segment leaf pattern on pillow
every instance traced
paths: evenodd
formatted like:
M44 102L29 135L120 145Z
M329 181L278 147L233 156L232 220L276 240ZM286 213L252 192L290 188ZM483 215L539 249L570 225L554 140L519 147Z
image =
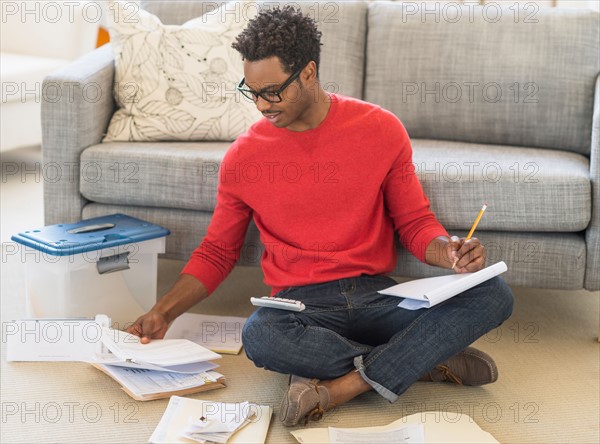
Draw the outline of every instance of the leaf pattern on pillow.
M219 37L209 32L199 29L193 29L185 28L180 30L173 33L173 36L177 39L182 43L197 44L204 46L216 46L221 44ZM181 49L186 49L185 45L181 45L184 47Z
M124 110L122 109L116 111L112 118L109 126L108 131L107 137L114 139L116 139L127 127L128 129L133 117Z
M144 96L148 96L154 92L159 84L159 72L156 67L159 60L159 54L155 48L147 41L145 41L138 50L137 50L132 63L131 72L134 80L140 87L141 94Z
M114 95L119 108L112 117L104 141L213 140L232 141L262 116L252 102L244 99L236 90L236 86L243 75L241 56L230 47L233 40L247 25L234 15L214 13L188 22L180 26L163 25L157 17L143 10L138 10L133 17L131 9L126 10L122 2L110 1L110 8L115 11L113 23L109 26L115 59L115 82ZM218 22L222 17L226 22Z
M170 83L172 87L179 91L184 99L193 104L200 106L202 106L206 101L205 85L203 83L201 78L182 72L174 74L172 78L170 78Z
M182 55L171 39L165 38L164 36L160 39L159 48L159 52L162 58L164 64L169 65L179 71L183 70L184 68L183 56Z
M189 129L196 119L190 114L185 111L173 107L168 103L155 100L146 103L139 109L147 116L153 116L164 123L171 133L181 133L186 131Z
M221 123L219 118L213 118L201 122L193 131L190 136L190 140L213 140L221 134Z
M130 137L129 141L152 141L161 140L166 134L162 132L159 126L153 123L152 119L148 119L143 122L137 122L133 119L130 126Z

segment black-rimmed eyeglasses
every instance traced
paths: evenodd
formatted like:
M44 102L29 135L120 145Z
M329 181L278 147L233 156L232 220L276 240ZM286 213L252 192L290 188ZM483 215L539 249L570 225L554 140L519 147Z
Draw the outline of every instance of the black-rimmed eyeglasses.
M272 103L278 103L283 101L281 95L285 89L297 79L304 68L301 68L290 76L277 90L273 91L266 91L262 90L258 92L250 89L243 88L245 81L244 77L237 86L237 90L241 92L244 96L253 101L257 102L259 97L267 102Z

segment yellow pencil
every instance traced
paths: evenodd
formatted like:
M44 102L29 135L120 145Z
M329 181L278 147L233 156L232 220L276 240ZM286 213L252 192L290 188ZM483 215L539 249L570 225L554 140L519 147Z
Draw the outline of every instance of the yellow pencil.
M487 207L487 204L484 204L481 209L472 226L465 240L466 241L468 241L472 236ZM453 265L452 264L452 269L454 269L459 259L455 259Z

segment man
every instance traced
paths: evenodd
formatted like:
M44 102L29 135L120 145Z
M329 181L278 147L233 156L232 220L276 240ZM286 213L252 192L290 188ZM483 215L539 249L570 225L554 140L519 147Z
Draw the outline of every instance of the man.
M246 322L242 337L247 356L258 366L292 376L281 407L281 419L286 426L322 417L323 412L373 388L392 403L417 379L478 385L496 381L498 371L491 357L467 345L504 321L512 312L512 293L502 279L494 278L430 309L413 311L397 308L399 300L376 292L396 283L385 275L394 269L397 256L393 237L396 230L403 244L420 260L437 267L450 268L456 259L456 273L475 272L485 266L485 249L475 237L468 241L449 236L429 208L429 203L412 168L412 149L405 129L395 115L372 104L323 91L318 79L321 34L312 20L291 7L262 11L237 38L233 46L243 56L245 77L238 88L265 116L232 144L221 165L216 208L206 235L172 289L128 330L146 341L164 336L169 322L212 293L237 262L250 218L254 219L266 249L261 260L266 283L275 295L303 301L307 309L297 312L261 307Z

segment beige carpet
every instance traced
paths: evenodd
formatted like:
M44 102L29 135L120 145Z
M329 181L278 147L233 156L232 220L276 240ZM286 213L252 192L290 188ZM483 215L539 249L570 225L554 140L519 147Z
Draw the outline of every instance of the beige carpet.
M600 345L596 340L599 321L599 293L563 292L543 290L515 289L516 301L513 316L498 329L475 344L494 356L501 371L498 383L479 388L459 387L446 384L416 383L393 405L373 393L368 393L329 413L319 425L345 427L383 425L408 414L433 410L446 411L438 420L452 421L458 413L470 414L478 425L504 443L599 443L599 383ZM63 442L92 443L141 443L147 441L163 412L168 401L135 402L122 392L114 381L89 365L81 363L6 363L4 339L2 343L1 384L2 416L0 442L5 443ZM228 379L228 388L192 396L198 399L234 402L247 400L275 407L267 443L295 442L288 429L281 426L277 417L277 409L286 386L286 377L256 368L243 353L237 356L224 356L220 370ZM195 309L210 314L249 315L253 308L248 301L249 296L266 294L259 268L238 268L210 299ZM23 317L24 275L17 257L5 255L3 250L1 277L2 322ZM163 260L159 266L159 286L164 290L172 283L183 263Z

